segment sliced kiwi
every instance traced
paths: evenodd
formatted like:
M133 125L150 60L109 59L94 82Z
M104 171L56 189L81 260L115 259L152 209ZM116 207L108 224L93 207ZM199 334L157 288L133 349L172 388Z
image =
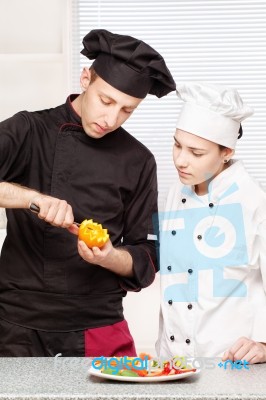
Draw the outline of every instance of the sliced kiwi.
M120 371L119 375L124 376L132 377L136 377L140 376L135 372L130 370L123 370L121 371Z

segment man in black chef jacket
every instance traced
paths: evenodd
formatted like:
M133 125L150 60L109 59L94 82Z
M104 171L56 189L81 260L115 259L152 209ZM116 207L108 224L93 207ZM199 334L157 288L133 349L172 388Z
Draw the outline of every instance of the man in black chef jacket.
M0 263L0 356L54 356L59 353L65 356L103 356L136 355L134 343L123 315L122 300L128 290L137 291L152 284L157 270L152 217L157 211L157 185L155 160L150 151L121 127L148 93L161 97L176 89L175 83L161 55L144 42L129 36L120 35L101 29L90 31L83 39L84 48L81 53L94 61L90 68L84 68L81 74L82 94L69 96L66 103L55 108L34 112L23 111L0 123L0 206L7 209L7 236L3 245ZM78 227L72 222L80 222L89 217L109 230L110 239L103 248L89 249L84 242L77 240ZM37 205L40 210L37 216L29 210L31 204Z

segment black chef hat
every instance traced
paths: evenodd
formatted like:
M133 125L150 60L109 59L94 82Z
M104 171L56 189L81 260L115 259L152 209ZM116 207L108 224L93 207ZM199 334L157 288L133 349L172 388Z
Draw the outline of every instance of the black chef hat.
M93 67L98 75L110 85L123 92L134 97L143 98L149 93L155 95L160 98L172 91L175 90L176 86L172 76L166 65L162 56L155 50L143 41L136 39L132 37L113 33L103 29L96 29L91 31L84 37L83 42L84 48L81 53L90 59L94 59Z

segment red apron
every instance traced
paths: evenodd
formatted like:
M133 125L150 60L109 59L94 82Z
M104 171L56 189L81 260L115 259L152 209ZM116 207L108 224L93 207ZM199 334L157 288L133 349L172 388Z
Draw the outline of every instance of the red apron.
M97 328L89 329L84 331L85 341L85 356L92 357L107 356L105 357L118 356L130 356L134 357L137 356L135 347L134 342L129 330L127 322L125 320L108 326Z

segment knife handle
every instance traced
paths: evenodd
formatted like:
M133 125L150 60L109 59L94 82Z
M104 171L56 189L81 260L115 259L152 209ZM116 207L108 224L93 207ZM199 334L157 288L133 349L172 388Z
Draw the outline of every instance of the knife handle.
M29 209L34 213L39 213L40 211L40 210L39 206L35 205L37 204L31 203ZM80 225L80 223L74 222L73 223L73 224L79 227Z
M37 213L41 212L40 211L40 208L36 205L37 204L31 203L29 208L32 212Z

